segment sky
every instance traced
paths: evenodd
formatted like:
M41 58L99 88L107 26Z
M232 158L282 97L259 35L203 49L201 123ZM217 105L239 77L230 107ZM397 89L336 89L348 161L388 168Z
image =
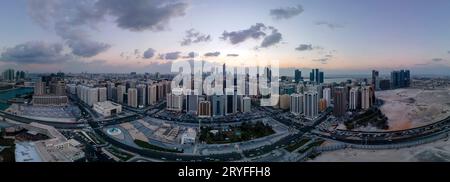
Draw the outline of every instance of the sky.
M77 73L82 72L110 73L145 72L169 72L172 62L190 60L202 60L230 65L256 65L258 61L279 60L281 67L286 70L320 68L327 73L344 74L369 74L370 70L375 69L386 73L395 69L410 69L413 74L450 74L450 1L445 0L258 0L80 0L1 0L0 5L0 70L10 68L24 70L30 72L53 72L60 71Z

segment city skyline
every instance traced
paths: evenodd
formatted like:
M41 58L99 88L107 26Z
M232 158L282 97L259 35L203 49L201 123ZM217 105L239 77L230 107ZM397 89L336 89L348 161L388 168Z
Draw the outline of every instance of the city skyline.
M450 74L450 42L448 41L450 26L445 20L449 15L450 2L437 0L432 3L420 0L378 1L295 1L227 1L148 1L142 0L130 2L120 1L46 1L0 1L0 22L4 33L0 34L0 67L39 73L60 71L77 73L81 72L104 73L155 72L168 73L172 62L195 59L236 65L263 60L278 59L282 68L279 73L287 72L293 75L293 70L297 68L304 70L319 68L329 74L368 74L373 68L387 75L391 70L408 69L414 74Z

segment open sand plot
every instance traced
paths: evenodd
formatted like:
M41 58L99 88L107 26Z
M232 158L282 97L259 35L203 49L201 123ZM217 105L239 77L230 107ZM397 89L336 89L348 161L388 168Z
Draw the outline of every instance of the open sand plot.
M376 96L380 99L384 100L384 105L379 108L388 118L390 130L399 130L422 126L444 119L450 115L450 90L446 89L434 90L408 89L395 89L397 90L380 91L376 92Z
M313 162L450 162L450 141L446 140L441 140L436 142L409 148L394 149L388 150L370 150L350 149L346 149L329 152L325 152L321 154L315 158L308 161Z

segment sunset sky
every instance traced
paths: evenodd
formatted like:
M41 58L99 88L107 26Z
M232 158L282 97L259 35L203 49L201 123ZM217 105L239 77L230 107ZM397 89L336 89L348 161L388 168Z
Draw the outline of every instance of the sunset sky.
M384 71L403 68L411 69L413 73L423 73L450 74L450 1L446 0L274 0L190 0L184 1L168 0L82 0L78 1L66 0L1 0L0 5L0 70L8 68L22 69L31 72L53 72L57 71L74 72L168 72L172 62L192 59L235 64L255 64L257 60L279 60L283 68L321 68L330 73L365 73L373 69Z

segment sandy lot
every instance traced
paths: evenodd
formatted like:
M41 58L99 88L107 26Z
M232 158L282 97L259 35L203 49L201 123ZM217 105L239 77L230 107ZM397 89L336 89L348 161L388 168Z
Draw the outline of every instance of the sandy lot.
M390 130L399 130L426 125L443 119L450 115L450 89L434 90L408 89L395 89L397 90L379 91L375 93L377 97L385 101L385 104L380 109L388 118Z
M450 141L446 140L441 140L436 142L414 147L409 148L405 148L394 150L369 150L351 149L347 149L323 153L314 159L307 162L450 162Z

